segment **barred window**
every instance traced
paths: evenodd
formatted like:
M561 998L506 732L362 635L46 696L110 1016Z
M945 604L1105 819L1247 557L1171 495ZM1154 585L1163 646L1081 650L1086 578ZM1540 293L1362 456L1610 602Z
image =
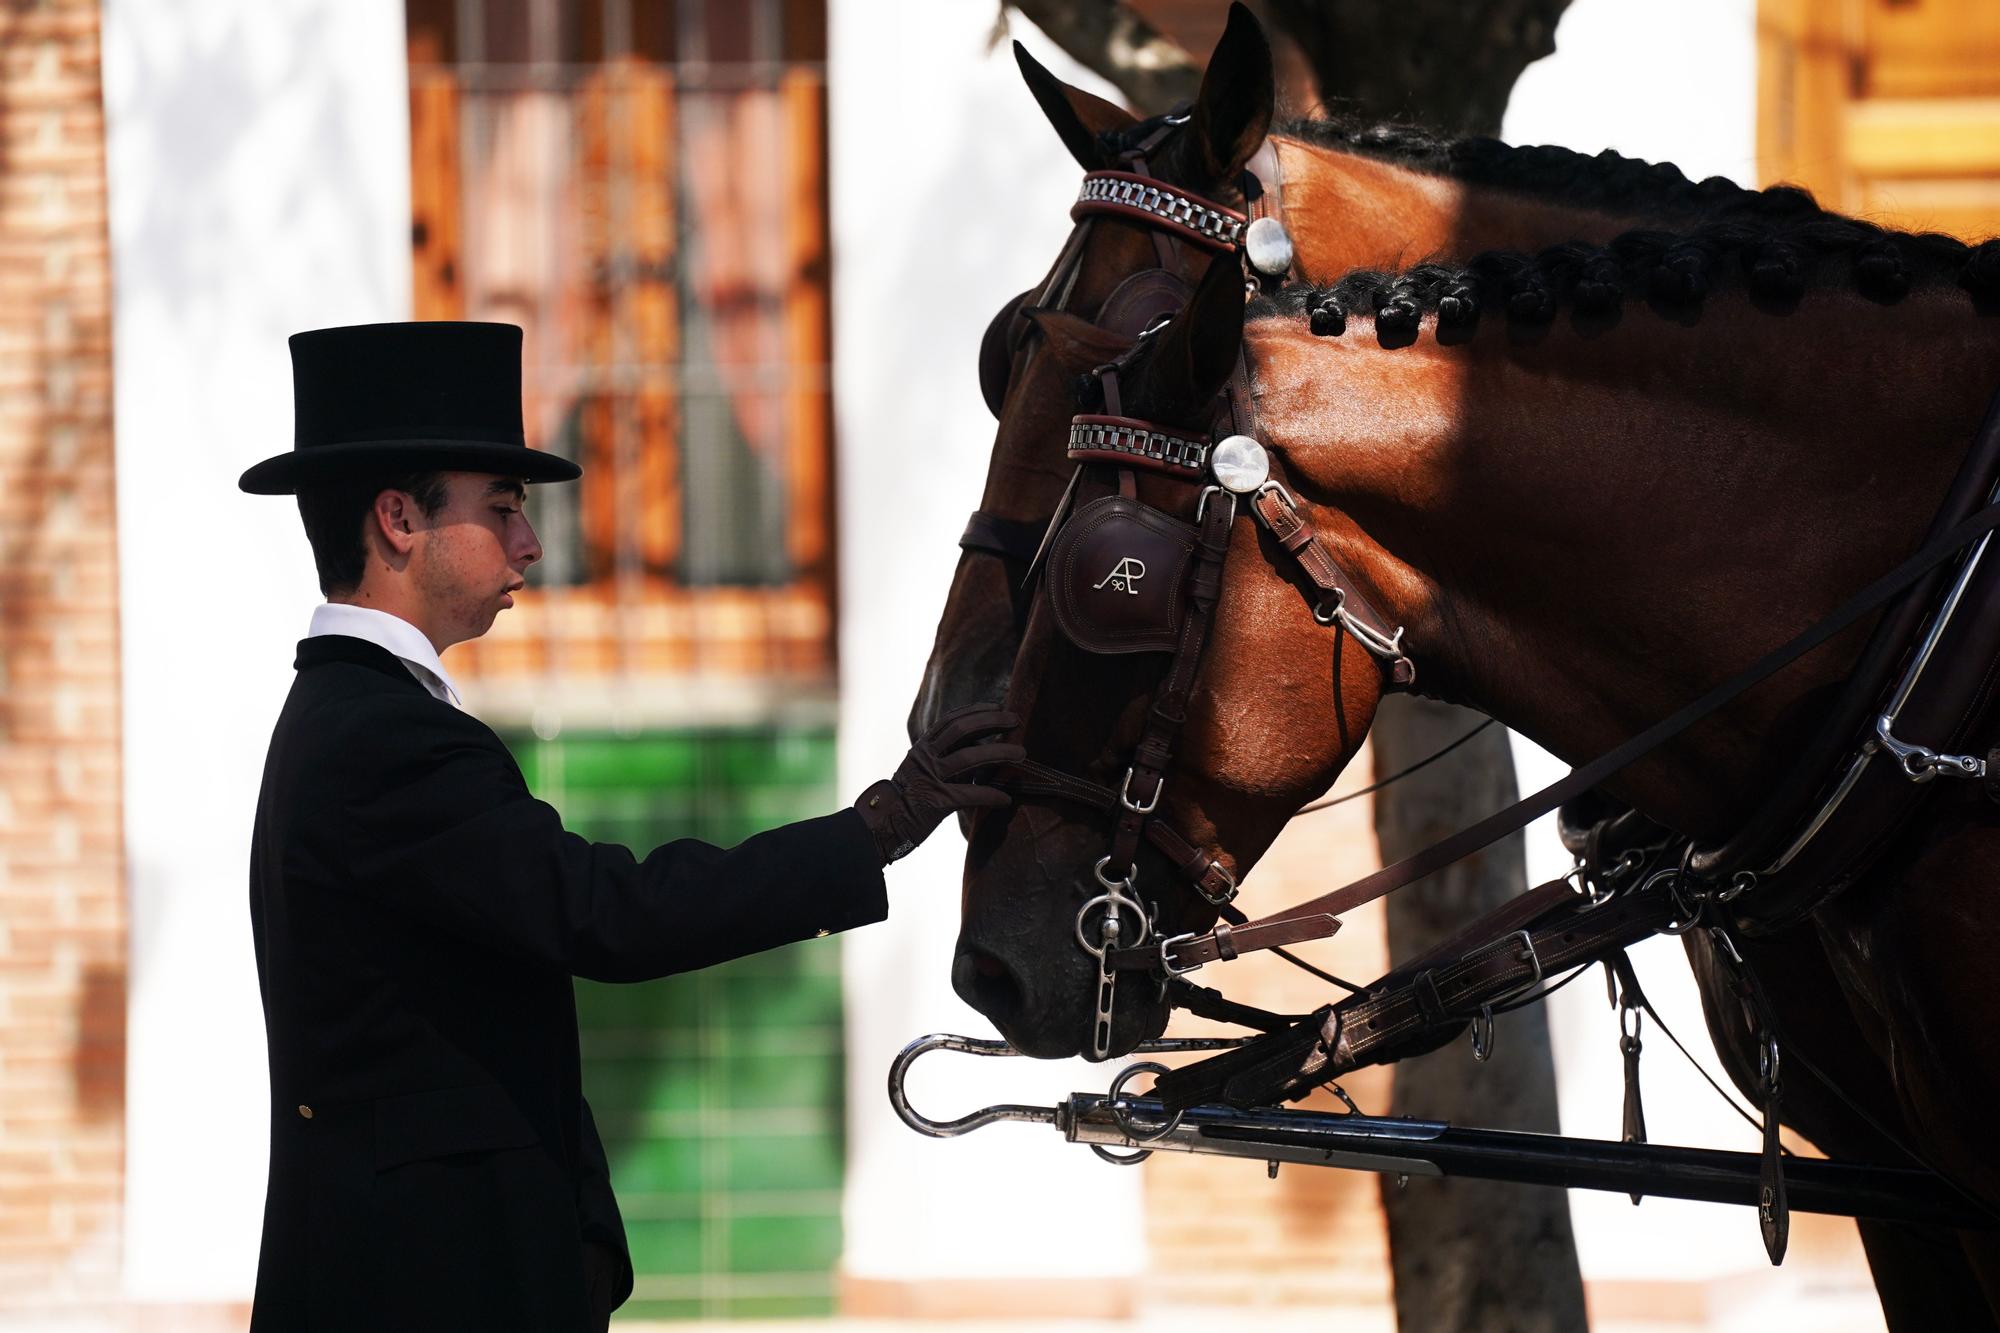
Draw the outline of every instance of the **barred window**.
M531 443L575 458L586 470L581 484L535 490L530 502L547 554L529 577L540 590L456 660L470 676L830 677L833 657L823 0L409 0L415 313L419 319L499 319L523 326L526 423Z

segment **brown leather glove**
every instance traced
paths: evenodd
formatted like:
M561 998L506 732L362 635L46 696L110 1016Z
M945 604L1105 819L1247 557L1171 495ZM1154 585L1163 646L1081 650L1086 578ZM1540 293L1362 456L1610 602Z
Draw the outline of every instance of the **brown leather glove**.
M977 770L1022 759L1025 751L1018 744L974 741L1013 729L1020 721L1014 714L979 704L948 713L912 747L893 777L869 786L854 803L870 831L885 865L909 853L949 815L961 809L1008 806L1013 798L1000 789L964 780Z

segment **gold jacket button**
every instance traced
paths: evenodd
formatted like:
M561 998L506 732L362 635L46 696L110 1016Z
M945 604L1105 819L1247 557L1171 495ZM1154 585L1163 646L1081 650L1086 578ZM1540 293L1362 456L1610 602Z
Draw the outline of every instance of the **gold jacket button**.
M827 937L831 932L826 928L822 928L816 931L815 936L817 938Z
M299 1105L297 1109L300 1116L305 1119L309 1120L313 1118L314 1114L313 1108L308 1105Z

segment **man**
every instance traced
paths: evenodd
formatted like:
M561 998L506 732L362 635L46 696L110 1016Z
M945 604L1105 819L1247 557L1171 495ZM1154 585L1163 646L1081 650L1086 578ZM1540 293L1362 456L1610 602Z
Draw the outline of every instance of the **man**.
M462 711L439 653L487 631L542 553L523 506L526 483L574 480L577 465L525 446L521 422L519 328L438 322L325 329L294 336L295 447L243 474L244 491L296 495L328 604L317 609L267 756L252 845L251 912L267 1031L272 1096L271 1159L253 1330L602 1330L633 1279L603 1149L582 1094L571 977L641 982L880 919L887 913L881 870L955 810L1008 799L968 778L1021 752L988 739L1015 721L994 711L959 715L918 744L893 778L871 785L852 809L761 834L728 851L687 839L635 856L564 832L557 811L530 798L516 764L492 731Z

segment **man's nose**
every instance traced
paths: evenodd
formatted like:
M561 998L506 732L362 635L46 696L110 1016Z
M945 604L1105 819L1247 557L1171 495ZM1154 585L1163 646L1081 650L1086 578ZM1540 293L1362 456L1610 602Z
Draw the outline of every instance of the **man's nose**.
M537 562L542 558L543 550L531 521L523 515L522 522L523 535L521 541L517 543L516 557L523 567Z

